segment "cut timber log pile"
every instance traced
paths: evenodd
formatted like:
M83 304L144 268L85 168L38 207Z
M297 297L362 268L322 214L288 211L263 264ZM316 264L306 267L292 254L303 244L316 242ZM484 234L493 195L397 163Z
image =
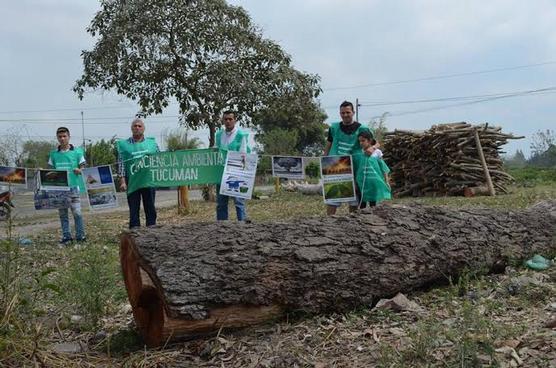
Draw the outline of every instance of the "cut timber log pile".
M394 196L429 196L493 194L497 192L507 193L507 185L513 181L512 177L503 170L503 164L500 157L501 147L510 139L524 139L502 132L500 127L492 127L487 124L474 126L463 122L457 123L436 125L425 132L397 130L384 135L384 158L391 169L392 187Z
M522 259L537 253L547 255L556 250L556 201L551 201L520 211L489 209L473 209L457 210L441 207L382 205L369 212L363 211L346 216L300 219L290 222L246 223L194 223L133 230L122 235L120 254L125 283L136 324L148 345L155 346L173 340L218 332L222 328L235 328L263 322L296 310L311 313L342 312L360 306L370 306L381 298L427 286L457 275L466 269L487 270L504 266L508 259Z

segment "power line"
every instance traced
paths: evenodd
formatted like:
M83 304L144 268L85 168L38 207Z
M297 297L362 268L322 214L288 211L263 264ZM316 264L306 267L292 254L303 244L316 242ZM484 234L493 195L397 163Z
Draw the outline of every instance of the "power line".
M523 94L541 95L552 92L556 87L547 87L539 89L494 93L488 94L471 95L465 96L443 97L425 99L404 100L394 101L388 101L360 102L360 106L365 107L370 107L385 106L407 104L417 104L437 102L455 101L476 100L480 100L492 98L507 97L512 97L519 96ZM333 106L324 106L323 109L329 110L339 108L335 105Z
M54 123L67 122L67 124L81 124L81 118L43 118L25 119L20 118L16 119L0 119L0 122L4 122L35 123ZM131 120L132 120L129 116L125 117L107 117L87 118L87 125L94 124L105 124L109 125L114 124L131 124ZM163 119L173 119L180 118L180 115L173 115L169 116L150 116L144 120ZM92 120L96 121L101 120L124 120L119 122L97 123L88 123Z
M477 104L502 99L514 97L536 96L541 95L551 94L556 92L556 87L546 87L548 88L518 92L512 94L508 94L497 96L471 101L454 104L433 107L422 109L399 112L388 113L389 116L399 116L410 115L419 113L432 111L445 109L454 107ZM378 118L381 116L374 116L370 119Z
M415 104L437 102L453 101L470 100L482 99L486 98L497 97L511 97L525 93L530 93L541 94L541 92L546 92L551 91L556 88L556 87L547 87L547 88L532 90L525 91L505 92L489 94L475 95L464 96L446 97L426 99L407 100L395 101L362 102L361 106L369 107L382 106L396 105L403 104Z
M76 108L61 108L41 110L24 110L4 111L0 111L0 114L12 114L33 113L59 112L68 111L80 111L99 110L103 110L116 109L128 107L134 107L129 104L119 104L121 105L105 106Z
M322 90L325 91L346 90L380 86L402 84L426 81L445 79L472 75L485 74L506 71L522 69L542 66L556 64L556 61L549 61L545 62L530 64L492 69L477 71L431 76L411 79L383 82L371 83L360 85L325 88Z

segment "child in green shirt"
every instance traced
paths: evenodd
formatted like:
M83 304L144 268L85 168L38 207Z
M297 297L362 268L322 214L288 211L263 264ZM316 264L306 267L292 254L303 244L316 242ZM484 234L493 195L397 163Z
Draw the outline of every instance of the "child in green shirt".
M382 159L376 155L370 155L365 154L365 150L370 147L375 145L376 143L369 132L363 131L358 134L358 139L362 150L356 154L353 155L353 159L355 168L355 178L358 190L360 196L359 201L359 208L365 208L367 204L373 206L382 201L391 199L391 191L389 183L389 175L390 169Z

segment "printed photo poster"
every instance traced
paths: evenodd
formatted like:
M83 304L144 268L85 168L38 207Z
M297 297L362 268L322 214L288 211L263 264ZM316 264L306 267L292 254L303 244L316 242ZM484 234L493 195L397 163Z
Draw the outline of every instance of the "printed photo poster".
M39 177L40 189L45 190L53 190L68 191L70 190L69 183L69 175L68 171L64 170L60 170L41 169L39 172Z
M27 186L27 169L25 168L12 167L4 166L0 166L0 184L16 185Z
M272 173L273 177L292 179L304 179L305 177L303 161L303 157L285 156L272 156Z
M220 194L235 197L249 199L251 198L255 179L258 160L258 155L229 151L226 158L226 161L220 187Z
M88 197L90 208L94 210L97 209L113 208L118 206L115 185L112 174L111 166L107 165L105 166L101 166L89 168L85 168L81 171L84 179Z
M70 195L71 191L67 190L52 189L48 189L41 188L40 175L41 174L37 174L36 179L35 185L34 200L34 206L36 210L44 210L66 208L70 208Z
M354 201L356 198L353 171L352 158L349 156L327 156L321 157L321 171L323 182L323 195L325 203L330 204Z

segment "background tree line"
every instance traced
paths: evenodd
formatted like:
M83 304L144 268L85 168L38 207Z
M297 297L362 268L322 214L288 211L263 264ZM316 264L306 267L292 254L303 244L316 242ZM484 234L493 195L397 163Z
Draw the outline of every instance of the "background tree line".
M531 156L527 159L522 150L517 150L513 156L505 159L506 166L515 168L519 168L529 166L541 168L556 168L556 133L550 129L543 131L538 131L533 135L530 147L531 151Z

